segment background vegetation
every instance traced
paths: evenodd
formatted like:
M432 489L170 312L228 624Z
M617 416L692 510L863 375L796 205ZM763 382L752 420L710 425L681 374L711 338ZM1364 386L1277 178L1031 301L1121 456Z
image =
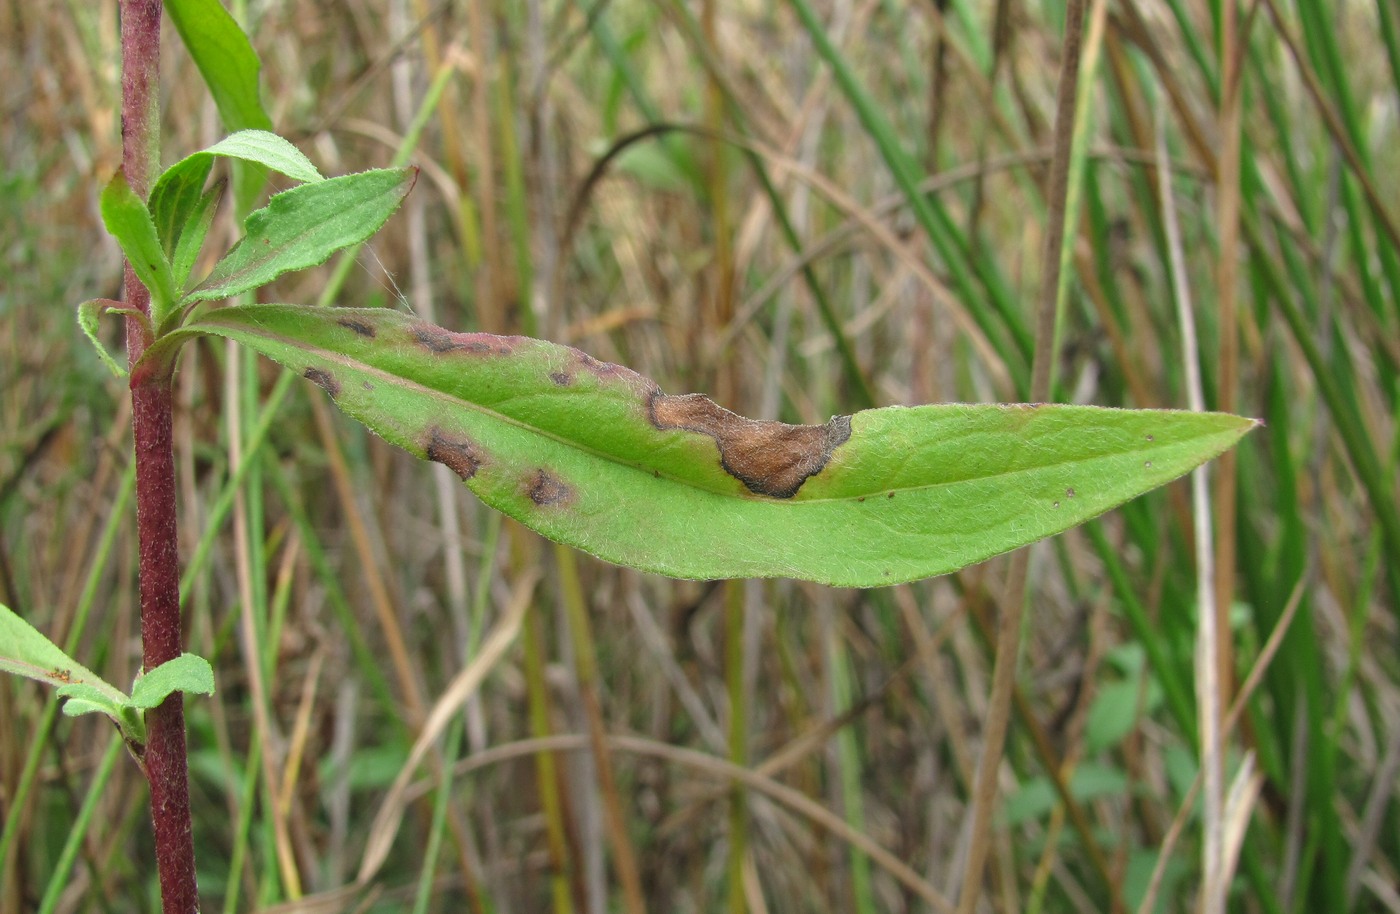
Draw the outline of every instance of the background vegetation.
M959 892L1005 558L918 585L855 593L789 582L681 583L616 569L553 547L480 507L444 468L413 462L335 415L316 388L208 342L187 352L178 381L177 434L189 647L215 662L220 692L188 706L200 883L207 910L749 911L927 911ZM742 2L303 1L234 6L259 52L273 123L330 175L386 164L401 150L424 171L404 210L357 259L285 279L268 299L402 307L454 328L539 334L633 366L672 391L702 390L745 415L811 422L873 404L1025 398L1063 15L1058 3ZM1229 773L1252 757L1260 792L1232 811L1245 836L1230 907L1263 911L1400 911L1397 457L1400 8L1393 0L1242 3L1239 93L1222 84L1219 2L1117 0L1092 6L1078 113L1080 212L1056 346L1060 399L1105 405L1186 406L1181 301L1194 311L1207 404L1267 421L1213 472L1216 586L1231 636L1214 658L1245 710L1227 734ZM75 303L118 293L120 255L96 216L97 191L120 161L115 3L0 8L0 145L0 599L118 685L139 665L128 399L77 333ZM993 911L1137 910L1155 877L1156 911L1193 911L1201 873L1194 530L1184 482L1034 548L1024 647L982 907ZM56 718L52 693L0 678L0 912L154 910L145 785L101 720ZM506 649L414 775L397 833L375 817L433 706L490 643ZM167 163L222 134L202 81L168 29L164 95ZM377 840L389 851L370 886L347 887Z

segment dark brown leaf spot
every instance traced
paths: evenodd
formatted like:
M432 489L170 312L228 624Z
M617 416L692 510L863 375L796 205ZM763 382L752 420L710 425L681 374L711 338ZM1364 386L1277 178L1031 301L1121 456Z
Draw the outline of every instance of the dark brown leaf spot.
M479 469L485 460L484 452L469 439L452 437L436 426L430 430L425 452L427 459L441 463L453 471L464 481L471 479Z
M304 374L305 378L315 383L326 391L332 398L336 398L340 392L340 383L331 375L322 369L313 366L305 369Z
M475 354L491 354L508 355L512 353L511 338L482 333L455 333L433 325L422 324L415 327L412 332L417 342L434 353L463 352Z
M836 447L848 440L851 432L849 416L837 416L824 425L791 425L780 422L748 419L722 408L701 394L670 396L656 391L649 400L649 419L658 430L683 429L708 435L718 443L722 467L754 493L775 498L792 498L806 480L824 469Z
M562 482L542 469L538 469L529 477L527 493L532 502L541 507L557 505L568 501L572 496L572 490Z
M363 337L372 338L376 337L376 330L371 324L357 319L349 318L344 318L336 321L339 325Z
M554 371L549 374L550 379L556 386L569 386L572 382L572 376L566 372L560 371Z

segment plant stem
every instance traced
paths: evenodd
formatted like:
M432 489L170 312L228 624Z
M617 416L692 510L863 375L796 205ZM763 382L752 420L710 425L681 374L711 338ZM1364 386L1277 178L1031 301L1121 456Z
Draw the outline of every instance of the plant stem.
M139 582L144 669L148 670L179 656L182 648L172 426L173 392L169 378L159 378L132 389L139 552ZM182 695L178 690L146 715L147 737L143 760L151 793L151 810L164 914L191 914L198 911ZM159 58L162 3L158 0L123 0L121 7L123 168L128 184L144 200L159 162ZM125 301L149 315L150 297L127 263L125 274ZM127 341L130 364L134 366L148 342L138 322L128 321Z

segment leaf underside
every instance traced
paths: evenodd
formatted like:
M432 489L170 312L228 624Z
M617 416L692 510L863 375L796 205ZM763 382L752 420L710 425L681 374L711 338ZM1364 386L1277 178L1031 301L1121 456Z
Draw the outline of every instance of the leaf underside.
M82 686L87 688L90 697L115 707L126 699L124 693L72 658L24 619L4 605L0 603L0 672L7 672L59 687Z
M577 349L529 338L451 332L384 309L324 309L290 305L248 305L211 311L186 329L233 339L316 382L351 416L394 445L452 468L483 501L548 537L615 563L681 578L790 577L843 586L880 586L946 573L1070 528L1183 474L1233 445L1255 422L1226 414L1111 409L1060 405L936 405L871 409L810 427L743 419L699 395L670 396L632 369L594 360Z

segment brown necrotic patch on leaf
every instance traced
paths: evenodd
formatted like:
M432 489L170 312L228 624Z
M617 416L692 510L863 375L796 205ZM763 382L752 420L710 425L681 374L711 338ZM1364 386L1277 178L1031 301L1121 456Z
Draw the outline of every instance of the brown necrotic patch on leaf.
M376 330L371 324L357 319L349 318L337 319L338 324L347 329L362 337L373 338L376 336Z
M649 399L649 417L655 427L662 430L682 429L708 435L718 443L722 468L756 494L777 498L792 498L808 478L820 472L826 465L835 449L849 439L851 433L850 416L836 416L824 425L790 425L782 422L748 419L723 408L701 394L667 395L656 392Z
M572 384L573 378L569 373L562 371L554 371L549 374L550 380L557 386L563 387Z
M485 460L485 455L481 448L468 439L449 435L440 428L435 426L430 430L425 449L427 459L444 464L464 481L469 480L476 474Z
M514 350L514 343L518 338L501 336L484 333L457 333L429 324L418 324L412 330L413 338L421 345L435 353L463 352L473 354L482 354L510 355Z
M305 369L303 377L315 383L322 388L333 398L339 397L340 389L340 384L331 374L320 368L312 366Z
M543 469L537 469L527 480L527 495L534 504L541 507L558 505L566 502L572 498L572 490L564 483Z
M599 360L579 350L574 350L574 359L578 368L591 374L602 380L620 380L640 390L654 391L656 386L654 382L630 368L614 363Z

